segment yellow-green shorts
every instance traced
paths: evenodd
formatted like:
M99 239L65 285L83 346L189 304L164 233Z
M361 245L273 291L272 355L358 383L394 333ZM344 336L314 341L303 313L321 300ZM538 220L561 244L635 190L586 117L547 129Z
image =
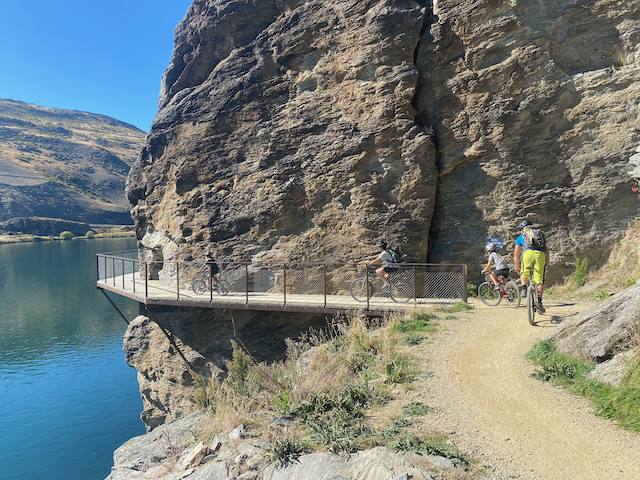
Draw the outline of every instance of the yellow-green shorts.
M533 279L536 284L542 285L544 281L544 272L546 260L546 252L529 249L528 250L523 251L521 277L530 277L530 271L527 267L533 266Z

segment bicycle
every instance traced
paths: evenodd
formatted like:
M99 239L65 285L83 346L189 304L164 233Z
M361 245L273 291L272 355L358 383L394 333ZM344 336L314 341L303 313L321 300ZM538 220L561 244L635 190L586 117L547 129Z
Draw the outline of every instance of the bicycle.
M201 277L195 279L192 284L192 289L195 294L200 295L207 291L210 291L209 283L208 281L209 277L207 273L203 273ZM225 280L216 278L216 276L212 276L211 279L213 283L213 289L220 295L226 295L230 292L230 287L229 283Z
M533 266L529 266L528 269L530 273L526 295L526 303L528 319L530 325L535 325L535 314L539 311L538 308L539 297L538 290L538 285L533 279Z
M478 288L478 297L488 306L497 306L501 301L503 297L505 298L511 308L518 308L521 301L520 290L515 282L506 278L501 275L498 278L500 285L503 287L504 295L499 290L494 288L495 286L489 275L485 277L487 281L483 282Z
M397 273L391 273L386 282L382 279L372 270L369 276L357 278L351 283L350 290L351 295L357 302L365 302L374 295L374 283L381 291L384 296L389 296L394 302L401 303L406 303L414 297L414 291L412 283L405 278L398 278Z

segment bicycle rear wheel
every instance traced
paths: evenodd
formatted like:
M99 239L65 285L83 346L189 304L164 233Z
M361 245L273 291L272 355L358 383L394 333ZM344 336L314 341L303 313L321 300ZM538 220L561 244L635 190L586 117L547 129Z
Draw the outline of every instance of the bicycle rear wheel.
M215 289L218 294L223 296L228 294L230 290L230 288L229 283L225 280L217 280L215 284Z
M488 281L481 284L478 289L478 296L486 305L491 306L497 306L500 302L502 298L498 290L494 290L494 284Z
M532 285L530 284L527 289L527 296L526 301L528 320L531 325L535 325L535 302L534 289Z
M507 295L506 299L510 307L514 308L518 308L520 304L521 300L520 294L520 290L516 284L512 281L508 281L505 285L504 290Z
M353 281L350 287L350 292L352 296L356 301L363 302L365 301L373 295L373 285L364 278L358 278Z
M200 295L204 293L207 289L206 282L201 278L194 280L192 286L193 292L198 295Z
M400 279L402 280L390 281L390 296L393 301L399 303L406 303L414 297L413 286L409 281L405 279Z

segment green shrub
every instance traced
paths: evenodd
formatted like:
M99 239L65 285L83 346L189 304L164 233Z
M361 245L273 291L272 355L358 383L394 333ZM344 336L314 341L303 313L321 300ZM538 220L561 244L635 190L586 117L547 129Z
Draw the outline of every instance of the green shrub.
M418 416L427 414L433 412L432 408L419 402L415 402L408 404L403 407L403 413L407 415Z
M478 286L472 283L468 282L467 285L467 296L470 297L476 297L478 293Z
M584 286L586 283L586 279L588 264L588 259L586 256L581 259L578 257L578 253L574 250L575 267L575 271L572 276L572 280L575 285L580 286Z
M401 339L401 343L404 345L412 346L419 345L426 337L422 335L413 333L411 333Z
M60 233L60 239L63 240L72 240L74 237L71 231L64 231Z
M436 331L436 324L430 323L430 320L436 316L426 312L421 312L419 313L414 313L407 317L397 317L392 320L389 325L390 331L393 333L401 333L421 331L434 332Z
M296 437L290 438L284 437L282 438L276 438L269 447L266 448L263 454L264 458L271 464L275 465L277 469L283 468L292 463L297 461L297 458L303 454L308 448L307 444L301 441Z
M94 239L96 234L93 230L89 230L85 235L86 239Z

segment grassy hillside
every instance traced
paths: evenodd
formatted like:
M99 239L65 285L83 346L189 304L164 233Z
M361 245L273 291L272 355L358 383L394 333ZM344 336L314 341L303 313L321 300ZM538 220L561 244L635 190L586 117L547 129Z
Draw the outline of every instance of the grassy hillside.
M47 108L15 101L0 99L0 222L15 217L38 216L96 223L131 223L124 191L124 184L130 167L143 146L145 133L133 126L106 116L83 112Z

